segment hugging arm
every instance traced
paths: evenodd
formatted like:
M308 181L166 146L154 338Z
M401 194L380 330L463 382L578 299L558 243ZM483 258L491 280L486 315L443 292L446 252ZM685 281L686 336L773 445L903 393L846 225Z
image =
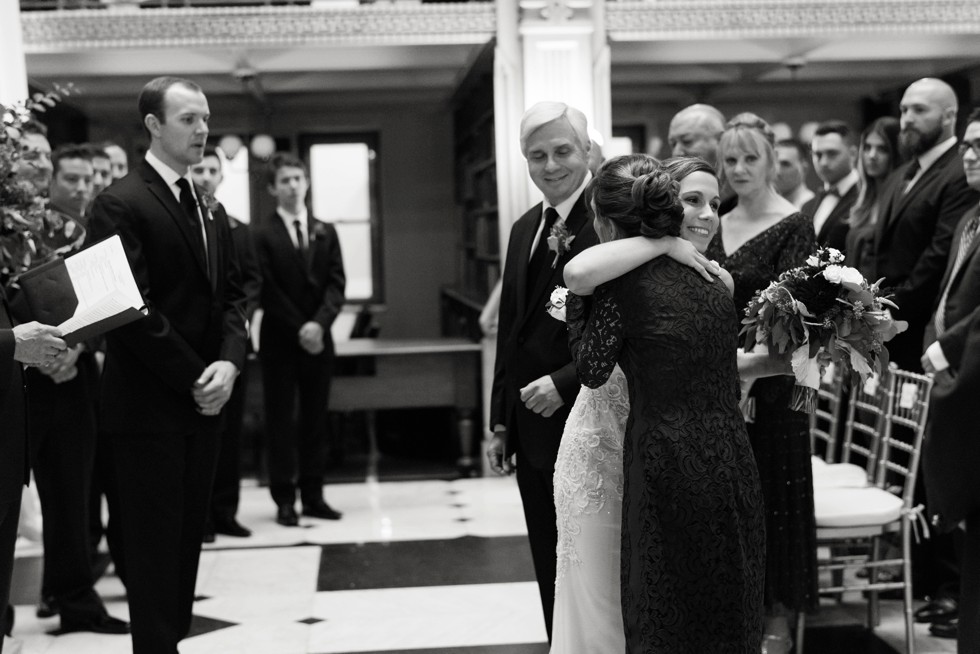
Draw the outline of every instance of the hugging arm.
M638 236L601 243L584 250L565 265L564 280L570 291L579 295L589 295L600 285L618 277L661 255L666 255L693 268L708 280L712 281L712 274L717 274L718 266L712 263L687 240L677 237L669 236L657 239Z
M569 341L579 380L584 385L590 388L596 388L602 385L609 377L619 359L623 343L623 321L620 309L612 289L607 286L603 286L597 289L589 312L583 299L570 293L566 305L566 317L569 329Z

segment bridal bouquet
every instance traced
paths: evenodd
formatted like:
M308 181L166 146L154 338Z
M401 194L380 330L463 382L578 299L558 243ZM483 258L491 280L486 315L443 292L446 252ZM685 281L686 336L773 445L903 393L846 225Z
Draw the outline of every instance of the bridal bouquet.
M0 216L0 284L5 284L20 273L79 247L84 239L85 233L81 225L69 217L48 209L45 191L20 171L33 164L25 155L27 151L24 142L24 125L32 119L32 115L54 105L68 89L59 89L57 93L37 94L29 101L12 105L0 103Z
M907 322L893 320L887 308L898 308L889 299L881 295L879 287L882 280L871 284L854 268L843 266L843 255L835 249L825 248L810 256L804 266L789 270L750 300L742 324L748 350L755 344L766 345L772 354L791 353L792 367L796 380L791 409L812 412L815 407L816 391L820 382L820 362L817 355L829 356L834 362L847 366L864 381L887 368L888 356L884 343L907 329Z

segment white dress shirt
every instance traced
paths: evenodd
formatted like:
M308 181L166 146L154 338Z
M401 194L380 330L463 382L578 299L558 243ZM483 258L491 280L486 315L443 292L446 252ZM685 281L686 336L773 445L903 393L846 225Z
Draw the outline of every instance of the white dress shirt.
M146 161L163 179L174 196L180 206L180 189L177 185L177 181L183 177L188 181L189 187L194 198L194 203L197 210L199 227L205 247L205 257L207 257L207 234L204 223L204 218L201 213L199 200L196 195L196 191L194 183L189 173L182 176L158 158L153 152L148 150L145 156Z
M813 220L815 233L819 234L822 227L833 211L839 203L842 197L848 193L852 187L857 184L859 180L859 176L856 170L853 169L834 185L825 184L824 190L826 194L814 212ZM836 195L830 192L832 189L836 189Z
M565 200L554 207L559 216L558 221L565 221L574 205L577 201L587 185L592 180L592 174L589 170L579 188ZM552 206L546 198L542 204L542 211L535 237L532 243L529 256L529 260L533 255L542 237L542 233L544 226L544 214L547 209Z
M300 225L300 230L302 234L307 248L310 244L308 230L308 212L304 205L297 214L292 214L281 207L277 207L277 213L282 220L293 244L294 248L299 248L299 244L296 236L294 223L298 220Z

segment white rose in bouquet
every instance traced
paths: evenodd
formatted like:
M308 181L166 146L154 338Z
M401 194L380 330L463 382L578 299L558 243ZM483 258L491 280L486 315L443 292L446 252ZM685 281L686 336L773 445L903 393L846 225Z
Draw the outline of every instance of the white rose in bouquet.
M546 307L548 314L554 318L563 322L566 322L566 310L565 308L568 289L557 285L550 297Z

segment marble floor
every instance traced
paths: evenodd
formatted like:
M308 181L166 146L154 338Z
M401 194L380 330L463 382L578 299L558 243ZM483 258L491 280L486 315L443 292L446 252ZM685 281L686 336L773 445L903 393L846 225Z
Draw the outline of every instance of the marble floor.
M247 539L218 536L215 544L205 545L198 582L193 634L181 644L181 654L303 654L429 652L445 654L546 654L548 650L516 482L511 478L468 479L328 484L326 499L345 514L339 523L302 518L299 529L275 525L273 506L265 488L244 487L239 520L255 532ZM58 627L58 618L38 619L35 615L39 553L27 543L19 551L15 582L16 624L13 635L23 644L23 654L126 654L132 651L129 637L79 633L55 637L48 633ZM806 653L869 654L905 651L899 602L884 601L882 625L872 633L862 627L863 603L829 603L807 623ZM113 615L128 618L123 585L110 573L97 586ZM920 654L955 652L955 642L931 638L925 625L916 625L916 651Z

